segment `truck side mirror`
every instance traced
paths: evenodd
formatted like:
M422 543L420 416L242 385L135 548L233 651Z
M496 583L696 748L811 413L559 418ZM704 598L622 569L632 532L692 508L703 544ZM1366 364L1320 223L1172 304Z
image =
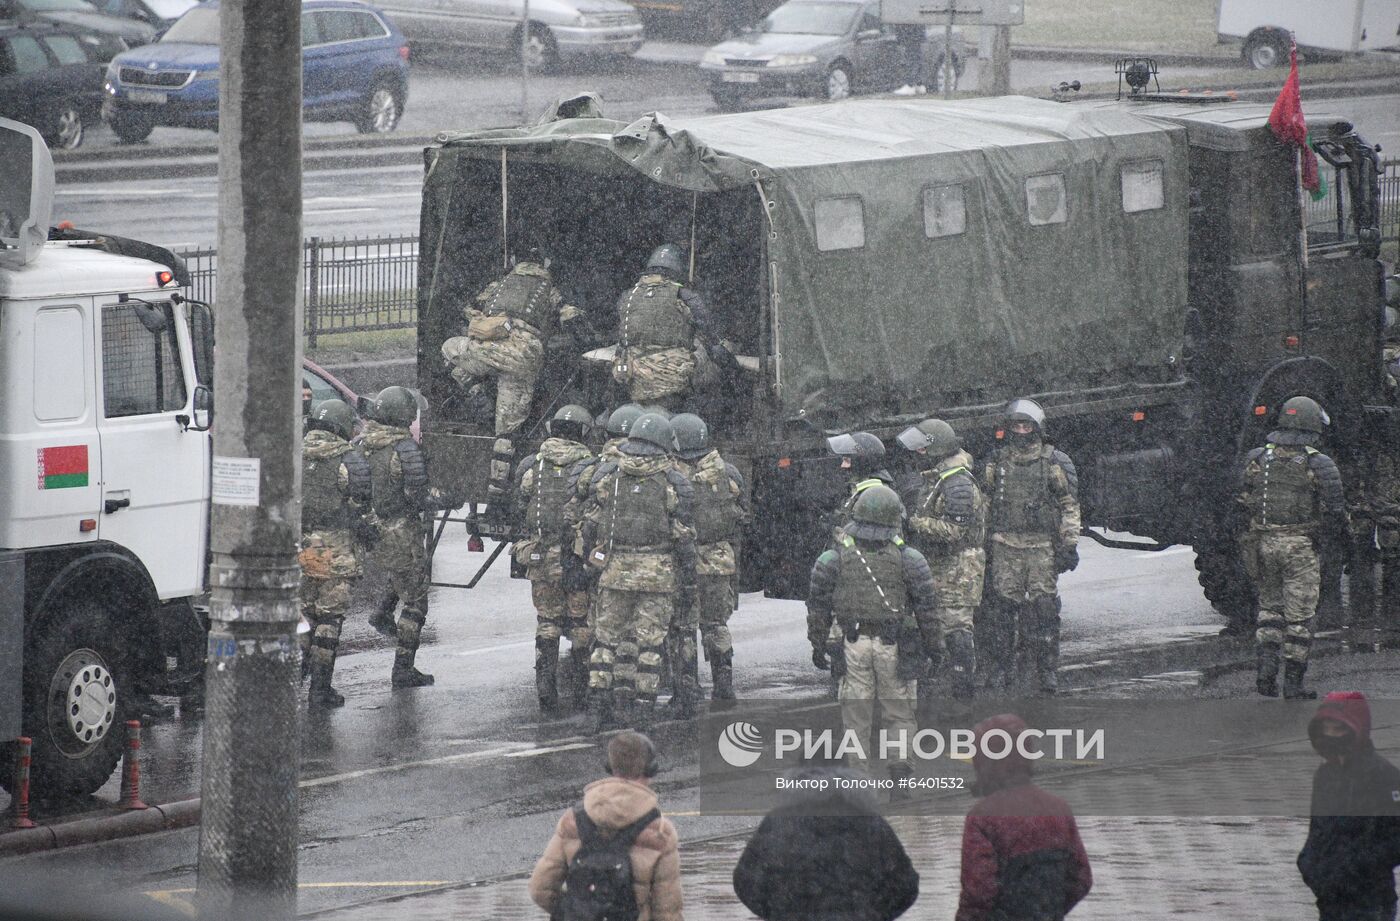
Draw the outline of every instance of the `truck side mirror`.
M201 384L212 386L214 379L214 322L211 309L207 304L191 301L191 332L197 381Z
M187 430L201 431L210 431L212 424L214 401L212 389L200 383L195 389L193 396L193 419Z

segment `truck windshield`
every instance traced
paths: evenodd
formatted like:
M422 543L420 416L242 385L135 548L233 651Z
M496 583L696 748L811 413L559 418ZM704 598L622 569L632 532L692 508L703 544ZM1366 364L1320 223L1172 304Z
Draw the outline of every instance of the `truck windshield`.
M175 23L159 40L164 43L177 42L211 45L218 45L219 25L218 9L198 7L190 10Z
M772 11L764 21L763 31L773 33L792 33L826 35L843 35L848 31L859 9L847 3L800 2L785 4Z

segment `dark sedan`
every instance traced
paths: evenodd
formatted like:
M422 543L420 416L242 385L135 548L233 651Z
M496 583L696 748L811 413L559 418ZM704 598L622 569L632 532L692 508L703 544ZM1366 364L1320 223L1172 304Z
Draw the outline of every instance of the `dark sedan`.
M0 24L0 116L26 123L38 129L52 149L75 149L83 142L86 126L97 122L101 104L103 66L93 46L80 40L79 34L39 24L24 25Z
M13 20L17 22L44 22L71 30L85 41L97 47L99 55L104 62L124 50L146 44L155 39L156 27L134 19L103 13L86 0L0 0L0 20Z

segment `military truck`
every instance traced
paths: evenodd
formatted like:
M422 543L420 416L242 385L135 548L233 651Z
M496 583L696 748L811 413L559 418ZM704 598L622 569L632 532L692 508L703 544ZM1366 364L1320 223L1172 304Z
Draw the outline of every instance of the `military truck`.
M744 588L798 598L824 535L816 523L847 488L823 444L828 434L862 427L886 438L927 415L948 418L978 456L994 446L1000 408L1013 396L1032 396L1046 407L1051 438L1078 461L1085 524L1100 543L1150 549L1191 544L1207 596L1227 614L1243 618L1253 602L1239 568L1231 520L1237 456L1267 432L1283 399L1307 393L1330 412L1329 448L1350 470L1366 466L1389 414L1381 398L1382 277L1376 152L1343 119L1312 116L1309 127L1338 207L1312 223L1301 201L1297 151L1274 138L1266 107L1211 97L1143 94L1128 99L1063 102L1017 97L949 101L875 99L687 119L650 115L627 125L601 117L594 100L575 100L534 126L442 136L426 153L419 302L419 377L430 404L423 437L442 483L481 501L492 438L461 416L438 347L461 330L463 308L508 262L514 244L530 234L546 239L559 285L610 342L615 297L635 279L651 247L668 239L694 246L694 281L747 371L698 396L725 453L745 470L755 511L744 542ZM608 380L608 366L579 357L590 344L555 337L531 420L568 401L600 408L622 401Z
M54 168L47 149L33 128L0 118L0 362L5 399L0 402L0 766L0 786L10 786L14 739L31 737L33 795L48 798L90 794L105 784L123 753L123 720L136 717L136 695L180 692L202 672L205 623L196 603L205 591L210 473L212 322L207 308L182 301L177 289L189 283L184 264L165 249L114 236L49 229Z

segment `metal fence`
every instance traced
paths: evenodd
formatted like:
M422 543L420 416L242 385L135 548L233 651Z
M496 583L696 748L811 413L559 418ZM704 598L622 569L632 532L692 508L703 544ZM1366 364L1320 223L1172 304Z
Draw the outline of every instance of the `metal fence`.
M315 347L318 337L326 334L408 328L416 324L416 292L418 241L416 234L390 237L307 238L303 245L305 319L304 331L309 347ZM191 274L190 297L213 303L218 254L212 248L177 252L186 262Z
M1306 216L1308 228L1325 228L1337 222L1339 197L1344 227L1349 228L1350 203L1347 199L1347 190L1336 182L1336 172L1324 162L1319 165L1326 180L1326 195L1306 204ZM1392 243L1400 241L1400 158L1383 161L1384 174L1380 179L1380 227L1382 243Z

